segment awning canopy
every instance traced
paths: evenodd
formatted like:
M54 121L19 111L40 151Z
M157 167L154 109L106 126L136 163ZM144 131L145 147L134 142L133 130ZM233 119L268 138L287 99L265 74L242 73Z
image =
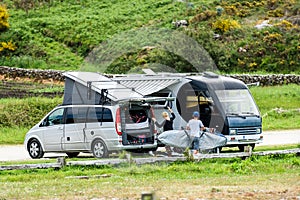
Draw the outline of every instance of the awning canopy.
M182 81L182 77L178 76L170 76L156 75L152 76L146 75L136 75L132 76L130 75L121 77L109 78L105 76L98 73L92 72L67 72L63 74L66 78L65 85L64 100L64 104L103 104L103 98L107 100L108 99L114 102L118 102L131 99L140 99L146 96L157 92L181 81Z
M132 77L128 77L114 78L113 80L117 81L119 83L124 86L128 88L133 88L134 90L135 91L144 96L152 94L168 87L174 84L179 82L181 79L181 77L158 77L144 76L146 77L140 76Z

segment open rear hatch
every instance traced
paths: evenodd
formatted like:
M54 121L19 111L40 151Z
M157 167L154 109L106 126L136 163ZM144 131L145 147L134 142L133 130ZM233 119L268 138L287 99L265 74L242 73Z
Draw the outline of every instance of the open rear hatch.
M118 113L120 122L119 127L121 130L122 137L122 141L123 145L140 145L155 144L156 134L155 126L151 119L153 116L153 107L155 107L155 102L168 101L172 101L176 98L172 97L150 97L146 98L136 98L123 101L119 102L120 106Z

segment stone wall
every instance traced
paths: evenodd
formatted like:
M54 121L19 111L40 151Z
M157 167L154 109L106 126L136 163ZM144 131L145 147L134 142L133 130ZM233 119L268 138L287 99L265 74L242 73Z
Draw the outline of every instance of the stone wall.
M63 74L62 76L63 71L51 70L45 70L29 69L15 68L0 66L0 75L1 75L5 78L15 79L18 78L28 78L33 79L38 81L47 79L55 81L64 81L64 79Z
M252 84L259 83L259 85L264 86L278 85L289 84L293 83L296 84L300 85L300 75L286 74L277 74L275 75L230 75L230 77L238 79L246 83L247 84Z
M48 80L59 81L64 81L64 79L63 74L62 76L63 71L51 70L40 70L30 69L12 68L8 67L0 66L0 75L1 75L5 78L15 79L18 78L30 78L38 81L48 79ZM270 85L278 85L294 83L300 85L300 75L286 74L278 74L274 75L226 75L240 80L246 83L247 84L254 84L259 82L259 85L265 86Z

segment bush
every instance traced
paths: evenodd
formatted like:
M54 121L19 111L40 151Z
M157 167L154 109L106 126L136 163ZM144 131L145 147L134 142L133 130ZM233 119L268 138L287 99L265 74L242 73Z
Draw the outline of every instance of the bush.
M10 51L14 51L16 50L16 46L10 41L8 42L0 42L0 55L8 55Z
M238 22L238 21L231 19L223 19L221 18L219 19L215 22L212 24L212 28L216 31L220 33L224 33L231 30L236 29L241 27L239 23Z
M9 28L9 24L8 21L9 15L7 10L5 6L1 5L0 6L0 31L4 31L8 29Z
M51 110L62 102L62 98L55 98L51 99L47 98L35 97L34 98L20 99L1 99L0 110L1 110L0 115L0 127L31 127L40 121L44 115L51 111Z

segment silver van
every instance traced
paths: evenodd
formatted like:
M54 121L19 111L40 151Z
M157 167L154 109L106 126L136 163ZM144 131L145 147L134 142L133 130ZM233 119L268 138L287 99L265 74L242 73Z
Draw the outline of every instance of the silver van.
M88 152L93 154L97 158L102 158L106 157L113 152L125 149L135 151L146 151L155 150L157 146L155 127L151 119L151 108L149 104L141 101L131 102L125 101L119 104L111 105L63 105L55 108L45 116L42 120L29 130L25 137L24 145L31 158L35 159L42 158L44 153L55 152L65 153L70 157L75 157L81 152Z

